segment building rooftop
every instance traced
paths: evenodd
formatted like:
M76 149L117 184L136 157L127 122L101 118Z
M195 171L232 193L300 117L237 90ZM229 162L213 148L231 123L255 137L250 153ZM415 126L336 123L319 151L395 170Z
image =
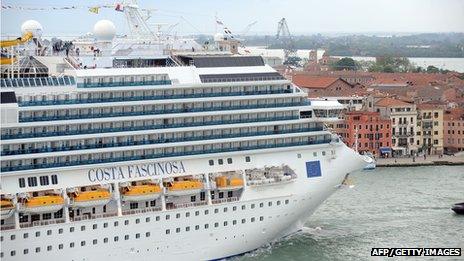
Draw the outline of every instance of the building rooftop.
M343 80L337 77L321 76L316 76L299 74L295 74L292 79L293 83L300 87L306 88L319 89L325 89L331 85L338 80Z
M407 103L407 102L387 97L379 100L375 103L376 106L383 107L396 107L409 106L413 105L411 103Z

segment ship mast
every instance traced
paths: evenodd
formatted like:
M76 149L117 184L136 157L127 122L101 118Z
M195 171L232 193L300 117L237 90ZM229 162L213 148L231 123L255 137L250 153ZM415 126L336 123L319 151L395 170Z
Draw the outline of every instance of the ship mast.
M123 3L123 8L132 38L135 39L156 39L156 35L151 31L146 22L147 16L142 15L141 10L140 10L136 0L125 0Z

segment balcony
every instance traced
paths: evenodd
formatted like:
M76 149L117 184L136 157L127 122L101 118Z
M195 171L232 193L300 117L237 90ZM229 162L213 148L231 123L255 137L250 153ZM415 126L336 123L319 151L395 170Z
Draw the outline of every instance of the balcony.
M157 129L178 128L186 127L209 126L216 125L235 124L244 123L267 122L274 121L295 120L300 118L297 116L286 116L284 117L271 117L267 118L245 119L228 120L226 121L222 120L218 121L198 122L184 123L163 124L159 124L140 126L123 127L105 128L92 129L80 130L67 130L61 131L39 132L23 133L11 134L5 134L1 136L2 140L42 137L61 136L75 135L90 134L102 133L121 132L132 131L149 130Z
M19 102L19 106L23 107L32 106L64 105L71 104L81 104L96 103L119 102L137 101L156 100L175 99L198 98L213 97L236 96L255 95L278 94L292 93L292 90L288 90L263 91L238 92L220 93L187 94L160 95L148 96L120 97L107 98L83 99L56 100L34 101L25 101Z
M116 87L121 87L140 86L161 85L170 85L173 83L169 80L157 80L153 81L137 81L129 82L131 81L123 82L113 82L93 83L77 83L77 87L80 88L95 88Z
M412 132L397 132L392 134L394 135L392 136L399 137L413 137L415 134Z
M119 112L100 113L78 114L59 115L47 116L31 116L27 117L21 116L19 118L19 122L26 122L49 121L63 120L82 119L102 118L113 117L138 116L149 115L155 115L173 113L205 112L210 111L217 111L236 110L251 109L270 108L289 107L309 105L307 102L303 101L304 102L290 103L259 104L254 105L238 106L221 106L205 108L196 108L166 109L158 109L141 111Z
M287 147L304 146L308 145L325 144L332 142L332 139L323 139L319 140L310 140L302 142L280 143L246 146L234 148L222 148L206 150L200 150L194 151L161 153L132 156L109 158L100 159L80 160L65 162L46 163L26 165L6 166L1 168L1 172L6 172L26 170L36 169L53 168L74 166L87 165L106 163L141 160L154 159L170 157L174 157L195 155L216 153L231 152L252 150L261 149L265 149Z
M56 147L52 148L52 147L18 150L3 150L0 155L4 156L25 154L44 153L66 151L70 151L90 149L109 148L115 147L134 146L143 145L160 144L178 142L206 140L220 139L244 137L259 136L294 133L307 132L322 131L324 127L317 127L315 128L296 128L291 130L275 131L271 131L251 132L222 135L213 135L205 136L189 137L165 139L148 140L134 141L93 144L70 146Z

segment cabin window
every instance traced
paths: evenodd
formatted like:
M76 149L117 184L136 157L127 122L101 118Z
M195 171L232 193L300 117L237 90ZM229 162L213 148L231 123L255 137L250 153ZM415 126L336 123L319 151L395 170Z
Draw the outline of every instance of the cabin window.
M219 165L223 165L223 159L218 159L218 163Z
M28 185L29 187L33 187L37 186L37 178L35 177L28 177Z
M52 184L58 184L57 175L51 175L51 180Z
M75 242L71 242L69 247L72 248L73 248L75 244L73 243Z
M51 251L52 250L52 246L47 246L47 251Z
M20 188L24 188L25 186L25 179L23 178L19 178L19 186Z
M49 177L47 176L41 176L39 177L40 183L41 186L49 185Z
M29 252L29 250L28 249L24 249L23 252L23 254L28 254Z
M127 240L129 240L129 235L125 235L124 239Z
M40 252L40 247L36 247L35 252L38 253Z
M104 243L108 243L108 238L104 238L103 241Z
M228 164L232 164L232 158L227 158L227 162Z
M114 242L117 242L119 239L119 237L117 236L114 237Z
M251 160L250 156L246 156L245 159L246 162L250 162Z
M260 216L260 221L263 221L264 219L264 217L262 216Z
M199 230L199 225L196 225L195 228L195 230Z
M214 160L209 160L209 165L212 166L214 165Z

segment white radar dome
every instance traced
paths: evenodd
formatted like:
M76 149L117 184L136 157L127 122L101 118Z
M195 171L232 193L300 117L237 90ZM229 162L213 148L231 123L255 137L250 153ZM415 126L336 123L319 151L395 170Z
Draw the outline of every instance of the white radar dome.
M93 33L97 40L104 41L110 41L114 38L116 33L116 29L112 21L106 20L100 20L95 24L93 29Z
M22 34L24 34L28 32L30 32L32 33L34 37L40 37L42 36L43 28L41 24L35 20L26 20L21 26L21 30Z

